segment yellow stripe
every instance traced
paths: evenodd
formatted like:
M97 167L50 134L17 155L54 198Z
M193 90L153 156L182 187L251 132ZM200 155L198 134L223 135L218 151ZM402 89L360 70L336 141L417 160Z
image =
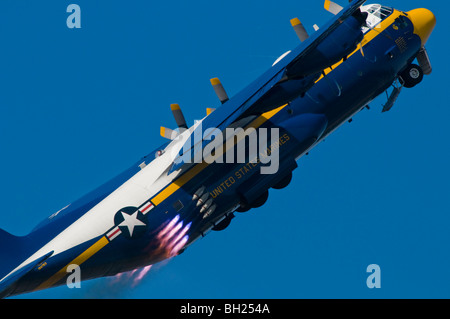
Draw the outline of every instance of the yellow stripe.
M370 30L364 37L361 43L348 57L350 57L354 54L358 52L363 47L369 43L378 36L390 26L391 26L400 15L404 15L402 12L394 9L393 13L379 24L374 30ZM324 70L325 75L328 74L341 65L345 61L341 60L335 64L330 68ZM324 76L324 75L320 75L322 76L316 81L316 83L320 81Z
M196 165L190 170L172 183L168 186L151 200L154 205L157 206L189 181L198 174L210 164L203 162ZM262 114L251 123L244 128L246 129L250 127L257 128L263 124L284 108L287 104Z
M66 272L68 266L74 264L79 266L100 250L104 247L109 243L108 239L104 236L72 261L64 267L54 275L37 287L35 290L39 290L51 287L67 275L67 270Z

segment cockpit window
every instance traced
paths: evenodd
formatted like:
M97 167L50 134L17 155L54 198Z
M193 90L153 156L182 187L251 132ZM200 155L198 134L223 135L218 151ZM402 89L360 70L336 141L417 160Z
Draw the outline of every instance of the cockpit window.
M389 16L393 13L393 9L385 6L382 6L380 9L380 15L382 19L383 20Z
M389 7L383 6L379 4L372 4L374 5L369 5L361 7L361 10L368 13L367 23L369 27L370 28L363 28L364 33L368 32L370 29L375 28L378 24L389 16L393 13L393 9Z
M367 10L367 11L369 14L373 14L379 9L379 5L374 5L370 6Z
M372 5L365 10L371 15L374 15L382 19L383 20L389 16L393 11L393 9L388 7L379 5L380 4L374 4L376 5Z

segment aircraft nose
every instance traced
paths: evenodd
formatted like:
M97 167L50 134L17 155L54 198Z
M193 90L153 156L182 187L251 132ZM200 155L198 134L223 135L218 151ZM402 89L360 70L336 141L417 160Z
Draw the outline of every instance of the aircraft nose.
M425 45L429 38L436 24L436 18L434 14L430 10L422 8L418 8L420 9L415 9L407 12L409 18L414 25L414 33L418 35L422 41L422 45Z

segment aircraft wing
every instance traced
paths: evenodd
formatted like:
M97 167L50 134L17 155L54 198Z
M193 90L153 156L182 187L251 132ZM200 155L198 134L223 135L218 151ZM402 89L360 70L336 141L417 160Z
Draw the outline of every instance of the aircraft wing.
M190 147L182 147L183 152L191 152L191 148L202 150L210 141L210 139L204 140L204 131L209 128L216 128L223 130L231 124L248 114L249 109L278 83L286 76L286 71L291 67L295 65L301 65L303 61L314 61L315 57L315 49L341 25L360 8L366 0L353 0L348 6L336 14L335 18L330 21L324 26L303 42L280 61L249 85L218 108L212 113L204 119L202 125L197 127L194 131L191 140L185 143L191 143ZM179 156L174 162L171 172L180 168L184 163L182 159L184 153L180 152ZM252 114L261 114L267 110L252 109ZM324 69L331 65L323 65L322 69L319 73ZM198 147L199 141L202 141L202 147ZM281 105L273 105L274 109Z

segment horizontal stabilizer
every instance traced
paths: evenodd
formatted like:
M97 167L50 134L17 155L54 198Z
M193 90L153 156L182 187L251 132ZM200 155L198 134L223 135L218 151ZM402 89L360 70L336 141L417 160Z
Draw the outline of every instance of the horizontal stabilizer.
M0 282L0 298L6 297L11 293L14 288L14 284L20 279L35 268L37 266L43 262L53 254L53 250L43 256L31 262L12 272L3 278Z

